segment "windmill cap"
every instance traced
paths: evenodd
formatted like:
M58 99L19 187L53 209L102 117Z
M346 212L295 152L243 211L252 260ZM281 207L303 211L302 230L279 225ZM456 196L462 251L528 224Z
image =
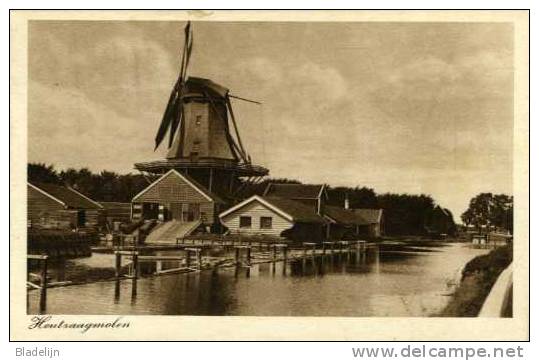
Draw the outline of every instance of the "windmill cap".
M185 86L187 91L187 94L192 93L208 93L211 95L219 97L226 98L230 90L216 83L209 79L202 78L196 77L189 77L186 82Z

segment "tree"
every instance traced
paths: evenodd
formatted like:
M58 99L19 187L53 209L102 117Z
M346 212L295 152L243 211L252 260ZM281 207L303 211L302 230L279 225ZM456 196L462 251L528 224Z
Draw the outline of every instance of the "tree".
M384 210L384 214L385 230L387 234L398 235L423 235L427 233L428 222L434 208L434 200L430 196L422 194L417 195L386 193L377 197L379 207Z
M29 163L27 167L27 177L29 182L35 182L61 184L60 178L58 174L54 168L54 165L47 165L43 163Z
M29 181L60 184L70 186L93 199L97 201L105 201L130 202L133 196L137 194L148 185L148 181L144 176L131 174L120 175L114 172L104 170L97 175L86 168L77 169L71 168L57 172L53 165L37 164L30 163L28 166L28 177Z
M505 229L512 232L513 228L513 197L503 194L481 193L471 199L468 208L461 216L462 221L467 225L472 225L481 230L484 226L489 231L492 226Z
M489 220L494 226L513 232L513 197L503 194L498 194L493 196L493 207L491 208L491 212Z
M375 191L373 189L365 187L357 187L353 188L349 187L329 187L327 191L329 200L327 202L331 205L343 207L346 196L348 196L350 208L378 208L378 202Z

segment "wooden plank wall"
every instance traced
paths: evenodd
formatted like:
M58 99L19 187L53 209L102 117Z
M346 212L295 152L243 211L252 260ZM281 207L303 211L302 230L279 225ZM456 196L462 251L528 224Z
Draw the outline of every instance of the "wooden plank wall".
M133 204L140 204L145 202L161 204L165 206L173 202L186 203L195 203L200 204L200 211L205 213L206 223L210 224L214 223L216 215L214 202L210 201L197 190L174 173L171 173L146 192L140 196L133 199Z
M222 224L226 226L230 231L232 233L239 233L253 235L265 235L280 236L281 232L292 227L294 224L281 216L275 213L258 202L255 201L221 219ZM239 222L240 216L250 216L252 221L251 228L239 228ZM272 229L260 229L260 217L272 217Z
M51 198L36 190L33 187L27 186L27 219L32 225L47 222L48 218L52 222L61 218L57 211L64 210L64 206Z

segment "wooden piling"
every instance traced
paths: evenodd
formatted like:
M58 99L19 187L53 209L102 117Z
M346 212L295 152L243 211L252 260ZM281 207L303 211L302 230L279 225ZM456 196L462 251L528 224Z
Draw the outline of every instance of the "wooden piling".
M202 250L198 250L196 253L197 259L197 267L200 271L202 268Z
M44 255L41 260L41 277L40 288L40 312L44 312L46 308L47 288L47 283L48 261L48 256Z
M118 277L115 282L114 299L116 304L119 301L120 297L120 281Z
M316 243L310 242L305 242L303 243L304 247L304 255L306 258L307 254L307 250L310 246L311 248L311 254L314 256L316 252Z
M251 247L248 247L247 250L247 265L250 266L251 266Z
M135 282L138 277L138 252L134 252L132 256L133 272L133 276L132 274L134 281L135 279Z
M186 255L186 268L190 268L190 251L189 249L185 249Z
M277 248L276 244L273 244L272 247L272 259L275 263L276 259Z
M240 251L240 247L239 249L236 245L235 250L235 264L238 265L239 263Z
M115 251L115 278L118 279L120 278L121 274L121 254L119 251Z
M366 241L362 240L358 241L360 251L366 251Z
M329 242L322 242L322 254L325 255L326 253L326 244Z

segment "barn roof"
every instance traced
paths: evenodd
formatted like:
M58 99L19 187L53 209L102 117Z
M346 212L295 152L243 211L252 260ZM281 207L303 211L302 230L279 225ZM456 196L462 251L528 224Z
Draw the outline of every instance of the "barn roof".
M210 201L218 203L226 203L219 196L212 192L189 176L174 169L171 169L136 195L132 198L132 202L136 201L140 197L145 193L154 187L170 175L174 175L180 179L182 179L188 184Z
M313 211L312 207L307 206L302 203L293 200L277 197L263 197L263 199L292 216L295 222L318 223L325 223L325 220L323 218Z
M264 193L264 197L277 197L289 199L318 199L321 195L324 189L325 185L316 185L294 184L270 183L267 187Z
M366 225L370 224L366 219L361 216L361 214L354 212L357 210L346 209L334 206L325 206L324 210L326 215L330 218L338 223L346 225Z
M313 223L326 223L325 219L314 212L311 207L309 207L299 202L278 197L263 197L255 195L221 213L219 216L222 218L234 212L239 211L244 207L253 202L258 202L292 222Z
M103 207L98 203L72 188L49 183L32 182L28 184L58 202L63 204L66 208L85 209L102 209Z

